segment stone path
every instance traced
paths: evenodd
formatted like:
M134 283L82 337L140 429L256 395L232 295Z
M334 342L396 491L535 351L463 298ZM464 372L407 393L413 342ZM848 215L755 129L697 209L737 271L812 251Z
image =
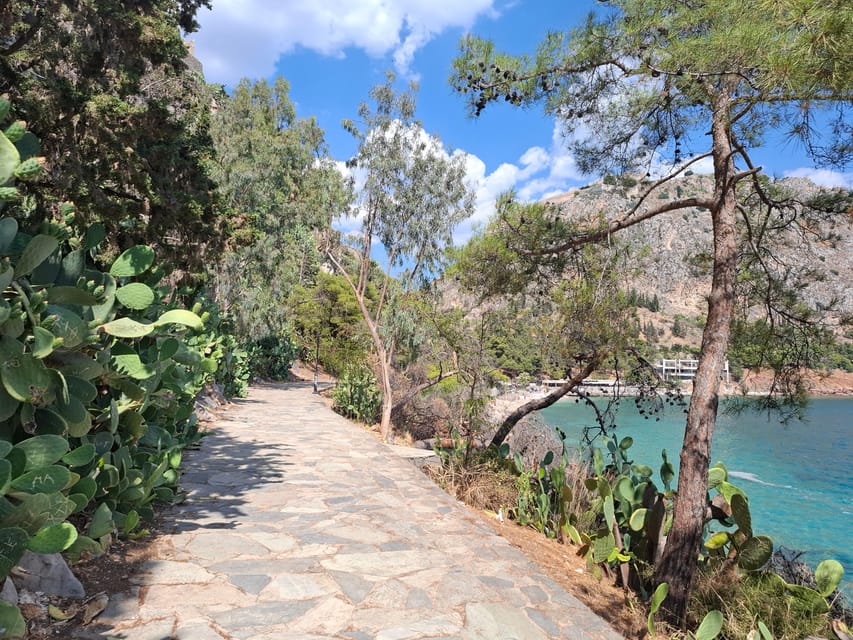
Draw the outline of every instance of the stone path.
M447 638L494 640L536 640L554 638L601 640L621 638L607 624L546 576L513 547L411 465L364 431L330 411L305 384L257 387L212 428L200 451L188 454L183 482L189 498L167 515L165 539L158 544L158 558L144 564L122 596L114 598L99 620L101 636L137 640L308 639L393 640Z

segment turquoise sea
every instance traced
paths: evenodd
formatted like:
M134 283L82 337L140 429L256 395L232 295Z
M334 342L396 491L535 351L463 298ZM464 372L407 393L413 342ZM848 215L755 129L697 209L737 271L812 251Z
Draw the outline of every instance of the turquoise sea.
M784 425L766 413L748 412L736 416L720 414L713 439L712 462L723 461L730 472L730 481L742 488L749 497L755 533L771 536L775 545L803 551L803 560L814 566L823 558L833 557L845 566L843 590L849 598L853 598L853 460L853 399L814 399L807 409L805 421L792 421ZM658 421L641 417L630 399L623 399L617 413L617 437L631 436L635 440L631 451L634 462L651 466L656 471L654 479L661 486L657 472L661 463L661 449L666 449L670 460L677 467L685 419L682 410L668 408ZM579 446L583 425L594 424L594 414L590 408L570 400L563 400L540 412L547 423L562 430L570 447Z

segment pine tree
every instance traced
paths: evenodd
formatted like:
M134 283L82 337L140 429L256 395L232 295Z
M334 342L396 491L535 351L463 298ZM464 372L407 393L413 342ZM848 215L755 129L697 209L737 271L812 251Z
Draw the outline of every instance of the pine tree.
M770 129L785 126L819 162L842 165L853 157L853 124L850 117L853 77L849 54L853 47L853 12L845 0L699 0L691 2L664 0L611 0L574 31L549 33L534 55L517 57L497 52L492 41L466 36L451 79L455 88L466 95L471 115L476 116L497 100L524 107L539 102L560 121L582 172L599 175L649 171L656 158L666 157L672 170L642 191L633 206L599 224L573 227L571 232L535 240L542 259L599 240L656 216L697 207L707 210L714 236L712 283L699 363L685 429L674 518L662 562L656 567L657 581L669 583L669 597L663 606L672 620L683 626L693 584L706 513L706 481L718 403L719 383L735 311L739 253L742 246L756 254L756 270L771 284L777 277L763 256L773 252L764 233L779 210L791 211L790 205L764 181L750 154ZM706 158L713 162L713 190L693 196L662 199L669 181ZM766 311L780 323L792 321L778 288L768 283ZM814 125L816 117L828 118L830 136L820 137ZM738 216L746 227L749 243L739 244ZM760 211L761 225L754 227L754 211ZM753 208L742 206L747 195L753 198Z

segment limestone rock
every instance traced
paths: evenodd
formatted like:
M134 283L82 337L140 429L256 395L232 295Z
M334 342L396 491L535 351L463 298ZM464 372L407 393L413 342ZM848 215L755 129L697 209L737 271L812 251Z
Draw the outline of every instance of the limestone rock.
M32 591L69 598L85 598L85 591L82 585L69 568L64 558L59 554L40 554L26 551L18 564L16 575L17 586Z

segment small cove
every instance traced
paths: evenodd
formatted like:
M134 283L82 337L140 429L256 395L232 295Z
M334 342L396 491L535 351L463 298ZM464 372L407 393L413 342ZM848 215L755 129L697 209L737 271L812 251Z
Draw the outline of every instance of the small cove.
M805 552L802 559L814 567L823 558L833 557L844 565L843 591L853 599L853 551L848 543L853 520L853 398L819 398L810 403L804 421L793 421L783 424L767 413L747 412L736 415L719 415L712 450L712 462L724 461L730 473L730 481L742 488L749 497L755 532L771 536L776 545ZM632 436L631 458L638 464L647 464L657 471L653 478L660 488L659 470L662 449L666 449L670 460L677 468L685 417L682 410L669 407L658 419L641 417L630 398L622 400L617 415L617 437ZM564 400L542 411L546 423L565 432L567 445L573 448L579 445L583 427L594 423L594 412L582 403Z

